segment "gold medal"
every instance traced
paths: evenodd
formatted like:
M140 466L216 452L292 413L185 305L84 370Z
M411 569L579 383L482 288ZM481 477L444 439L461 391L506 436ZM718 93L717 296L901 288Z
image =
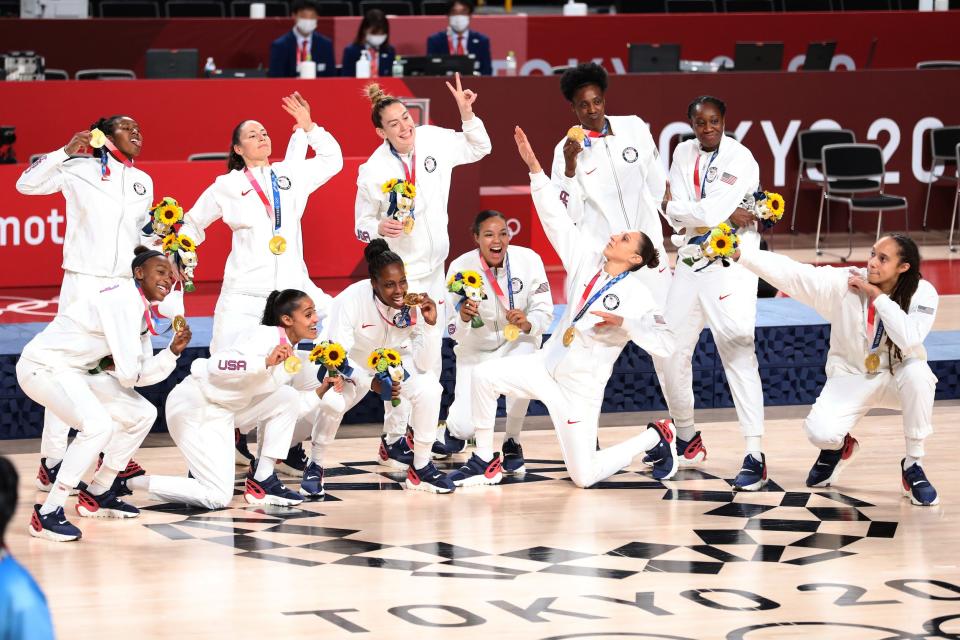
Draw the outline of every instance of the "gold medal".
M286 251L287 243L284 237L279 235L274 235L269 242L269 250L275 255L281 255Z
M564 347L569 347L573 342L576 334L576 330L574 326L569 326L565 331L563 335L562 342Z
M410 307L419 306L422 300L421 294L413 293L409 293L404 295L403 301L405 305Z
M174 317L172 322L172 326L175 332L179 333L185 329L187 325L185 318L182 316L178 315Z
M99 128L95 128L90 131L91 136L90 141L90 148L98 149L104 146L106 142L106 136Z
M301 370L302 366L302 362L298 357L294 356L290 356L284 360L283 366L285 371L290 374L296 374Z
M865 361L865 366L868 373L873 374L877 372L879 368L880 364L880 357L877 352L872 352L866 356Z
M403 230L405 234L411 234L413 230L415 222L414 218L411 216L405 219L403 223Z
M567 134L567 138L582 143L585 138L585 133L584 129L580 126L575 125L568 130Z
M521 331L517 325L510 323L504 327L504 336L507 341L514 341L519 338Z

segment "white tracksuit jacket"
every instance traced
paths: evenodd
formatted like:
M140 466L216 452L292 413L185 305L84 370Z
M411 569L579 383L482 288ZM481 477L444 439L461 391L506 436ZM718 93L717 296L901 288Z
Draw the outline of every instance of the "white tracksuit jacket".
M66 201L66 230L63 243L63 270L103 277L132 277L130 266L135 247L141 244L141 229L147 223L153 200L153 181L147 174L135 167L129 167L109 156L108 163L110 174L108 179L102 180L100 158L70 158L62 148L43 156L26 169L16 183L17 190L24 195L46 195L62 192Z
M648 289L635 278L625 276L594 302L576 325L577 337L568 348L562 345L562 334L572 323L585 289L605 263L602 253L587 246L580 231L570 219L556 193L557 188L543 172L531 175L531 191L543 228L567 271L567 309L554 334L545 344L542 351L548 373L564 388L576 391L579 395L600 400L617 358L628 341L632 341L652 355L667 357L672 353L674 339ZM594 310L613 313L624 317L623 328L598 330L592 327L602 320L589 312ZM588 296L603 286L609 279L603 272Z
M448 204L452 171L454 167L478 161L491 152L491 143L482 121L476 116L462 123L462 132L429 125L417 126L415 142L416 170L416 195L414 207L415 225L411 234L402 234L396 238L385 238L390 248L404 260L408 279L421 280L438 270L442 270L449 251L448 218ZM385 140L359 169L355 210L356 237L364 242L381 237L378 231L378 224L389 208L389 202L382 190L382 184L393 178L403 180L405 176L401 163L391 152L389 145Z
M223 292L265 297L274 289L293 288L305 289L297 283L310 281L304 260L301 221L309 196L343 168L343 160L340 146L330 133L316 125L306 135L307 141L316 153L315 157L304 160L285 160L266 167L256 167L251 170L271 205L269 217L262 202L242 170L234 170L217 178L186 214L182 231L195 240L198 245L204 241L206 228L221 217L232 230L232 247L224 269ZM278 232L287 242L286 252L278 256L270 252L268 245L274 231L273 193L270 175L271 168L277 176L281 203L281 227ZM322 316L329 304L328 300L313 300Z
M168 347L154 355L149 332L146 327L144 304L137 287L131 279L110 287L93 297L80 299L58 314L50 324L24 347L21 358L55 370L71 370L85 373L96 366L103 357L112 356L115 370L111 373L126 388L149 386L167 378L175 370L177 358Z
M666 175L648 124L636 116L607 116L611 133L605 137L591 139L591 147L584 146L577 159L576 175L571 179L566 176L563 149L566 136L555 147L551 179L567 196L567 210L572 220L588 234L592 246L601 247L609 240L609 236L618 232L635 229L643 231L659 249L664 243L658 210L665 191Z
M484 278L484 290L489 298L480 302L479 308L480 316L484 323L482 327L472 328L469 322L463 322L457 310L457 306L463 298L458 294L447 292L447 334L458 343L457 353L466 350L470 352L493 352L505 344L503 329L507 324L506 311L489 284L483 271L478 250L473 250L454 259L448 269L447 281L459 271L474 270ZM549 285L542 260L536 252L525 247L510 245L507 252L513 285L514 308L524 311L532 327L529 335L522 332L515 343L529 342L536 349L540 347L542 335L550 326L553 316L553 304ZM491 269L506 299L509 302L506 268Z

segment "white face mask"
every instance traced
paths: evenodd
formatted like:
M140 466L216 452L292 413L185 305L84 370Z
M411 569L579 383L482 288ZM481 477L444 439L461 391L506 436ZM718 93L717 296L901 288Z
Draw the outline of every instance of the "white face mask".
M383 34L376 35L372 34L367 34L366 41L371 47L378 48L383 45L387 38L387 35Z
M163 317L171 320L178 315L185 316L184 295L182 289L173 288L162 301L157 304L157 313Z
M449 25L456 33L461 33L467 30L470 20L470 16L466 15L453 15L449 17Z
M304 35L310 35L316 30L317 24L317 20L315 19L301 18L296 20L296 27L299 32Z

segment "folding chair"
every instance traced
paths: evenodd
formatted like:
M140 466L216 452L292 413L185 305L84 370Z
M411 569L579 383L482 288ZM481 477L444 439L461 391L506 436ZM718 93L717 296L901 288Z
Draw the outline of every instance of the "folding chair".
M933 183L940 179L960 183L960 177L958 173L960 165L955 165L955 146L960 143L960 126L948 126L929 130L930 146L932 158L930 168L931 178L927 186L922 225L922 229L926 231L930 196ZM937 164L943 164L945 169L944 175L938 177L934 172ZM949 164L954 164L954 172L952 176L947 173L946 169Z
M827 145L849 143L855 143L855 133L851 130L845 129L833 130L802 130L798 134L799 163L793 202L790 231L795 233L795 224L801 181L814 181L803 176L808 168L819 169L822 148ZM828 230L829 228L829 202L828 204Z

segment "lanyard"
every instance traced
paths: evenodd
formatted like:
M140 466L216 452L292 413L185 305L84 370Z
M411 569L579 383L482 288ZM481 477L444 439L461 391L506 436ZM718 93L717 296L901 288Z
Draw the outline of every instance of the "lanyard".
M158 315L154 315L152 307L144 295L142 289L138 283L137 288L138 292L144 305L144 320L151 335L159 335L168 331L170 327L162 330L163 331L157 329L157 325L161 319Z
M283 327L279 326L277 328L280 342L278 344L283 345L290 344L289 340Z
M133 167L133 162L127 156L116 147L112 141L105 139L104 144L108 151L107 153L102 153L100 158L101 166L101 180L108 180L111 173L108 164L108 156L113 155L116 160L120 162L126 167Z
M512 286L512 279L509 264L509 254L506 255L504 261L507 279L508 299L508 303L506 300L502 290L492 272L481 253L480 261L484 274L490 283L497 298L505 310L514 310L514 296Z
M309 61L312 59L310 49L309 40L304 40L301 45L297 49L297 65L304 61Z
M267 216L274 219L274 236L279 231L281 224L281 205L278 184L276 176L272 169L270 172L274 203L272 209L273 213L271 216L271 206L261 187L249 168L245 168L244 173L249 182L260 198L265 208Z
M704 173L704 180L701 185L699 171L700 158L698 153L695 164L695 168L693 178L695 191L700 193L699 199L705 198L706 177L708 172L719 152L719 148L714 151L709 160Z
M588 148L592 146L591 139L596 138L601 138L609 135L609 122L605 117L604 125L602 129L599 133L591 130L585 130L584 147Z
M586 311L602 294L627 275L630 271L625 271L613 278L609 281L587 301L587 296L604 270L600 269L587 286L580 300L580 308L573 319L571 324L575 323L582 318Z
M371 61L371 77L374 78L379 77L379 50L370 46L366 47L370 57Z
M403 168L406 181L412 185L416 186L416 154L415 149L412 153L411 164L409 168L400 155L393 147L392 145L389 145L390 151L398 160L401 164Z
M876 331L873 335L873 342L870 350L875 351L879 346L884 331L882 319L876 322ZM874 330L874 323L876 311L873 302L868 303L868 309L867 330L869 336Z
M373 295L374 305L379 315L384 322L395 327L403 329L417 325L417 318L416 307L411 307L403 306L399 312L401 325L395 321L387 319L380 310L375 293Z

